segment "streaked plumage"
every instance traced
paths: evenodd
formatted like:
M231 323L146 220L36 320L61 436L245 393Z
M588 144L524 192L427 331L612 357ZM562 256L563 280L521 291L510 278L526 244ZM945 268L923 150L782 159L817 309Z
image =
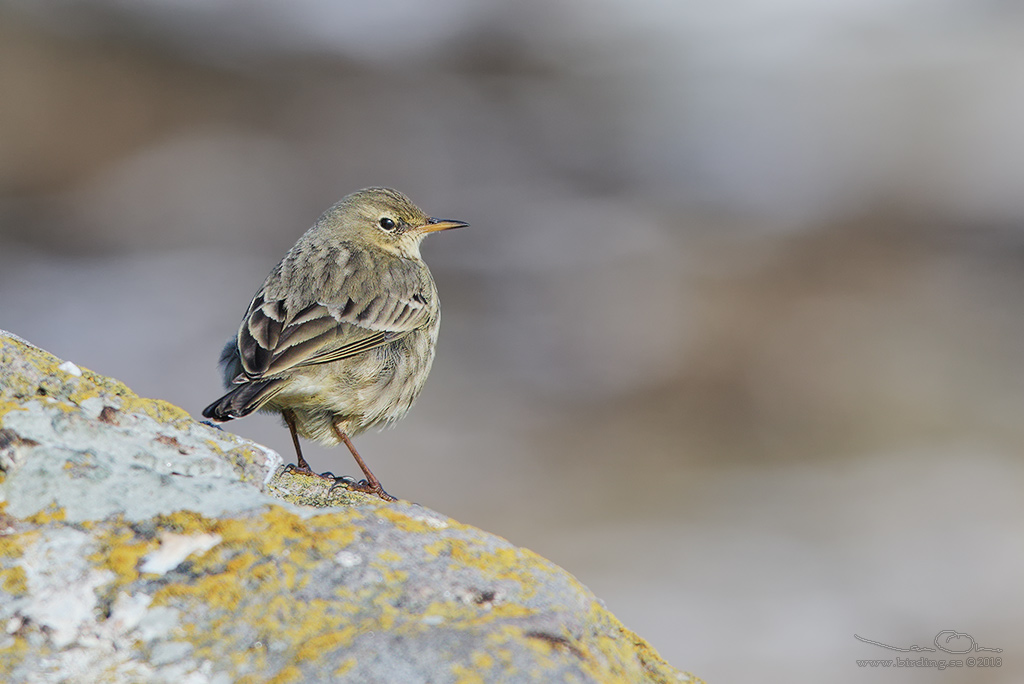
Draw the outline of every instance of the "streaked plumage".
M351 194L327 210L273 269L249 305L235 338L227 343L220 357L228 393L204 409L203 415L221 421L242 417L256 410L281 412L294 434L333 445L368 428L397 420L408 411L423 387L433 359L440 318L437 288L419 252L420 241L429 232L467 225L461 222L431 219L402 194L386 188L371 188ZM370 489L387 497L355 451L350 447L370 481ZM295 439L299 468L308 469Z

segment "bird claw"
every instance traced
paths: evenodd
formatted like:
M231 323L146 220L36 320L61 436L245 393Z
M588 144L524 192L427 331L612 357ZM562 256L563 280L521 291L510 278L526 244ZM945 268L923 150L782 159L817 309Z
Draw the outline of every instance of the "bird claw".
M397 498L389 494L381 487L379 483L375 486L371 485L365 478L358 481L349 476L339 476L334 478L335 482L328 490L328 495L332 494L336 488L343 487L351 491L355 491L378 496L382 500L389 502L397 501Z
M308 467L301 466L291 463L289 463L283 467L282 473L287 474L299 474L337 481L337 478L329 471L322 473L317 473L313 471Z
M346 476L334 476L334 483L328 490L327 494L329 496L333 494L335 489L341 487L345 488L358 486L353 477Z

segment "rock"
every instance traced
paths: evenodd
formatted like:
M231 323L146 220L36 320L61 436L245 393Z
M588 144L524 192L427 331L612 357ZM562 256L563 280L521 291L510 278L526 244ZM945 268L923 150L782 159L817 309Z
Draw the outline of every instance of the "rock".
M373 682L677 682L698 680L669 666L646 642L628 630L572 575L528 550L414 504L393 503L346 491L329 495L325 480L281 472L282 458L264 447L198 422L167 402L140 398L122 384L56 358L13 335L0 331L0 625L0 680L9 681L218 683L344 681Z

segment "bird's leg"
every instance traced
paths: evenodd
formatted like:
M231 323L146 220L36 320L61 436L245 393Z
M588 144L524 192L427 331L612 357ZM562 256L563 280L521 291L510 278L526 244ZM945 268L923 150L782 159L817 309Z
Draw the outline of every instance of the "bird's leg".
M351 478L338 478L338 482L358 491L375 494L380 498L386 501L396 501L397 499L385 491L377 477L370 470L345 432L340 429L336 422L332 422L332 427L337 437L347 446L366 478L363 482L357 483L351 482Z
M307 474L313 474L313 472L304 458L302 454L298 436L296 430L294 413L289 410L283 410L282 414L291 435L297 458L297 465L288 467L292 471Z

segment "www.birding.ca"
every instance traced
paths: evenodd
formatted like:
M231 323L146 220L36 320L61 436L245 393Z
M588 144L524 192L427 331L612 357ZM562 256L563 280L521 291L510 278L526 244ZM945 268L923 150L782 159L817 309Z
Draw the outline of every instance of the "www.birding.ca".
M392 500L356 450L349 438L371 427L396 421L407 412L424 386L433 360L440 319L438 293L429 269L420 256L420 243L428 233L466 226L462 221L430 218L401 193L388 188L368 188L347 196L325 212L270 273L248 307L235 338L227 342L220 359L228 393L204 409L203 416L219 421L239 418L257 410L280 413L290 431L297 455L297 471L312 473L301 452L298 435L330 445L345 443L365 476L365 481L348 486Z

